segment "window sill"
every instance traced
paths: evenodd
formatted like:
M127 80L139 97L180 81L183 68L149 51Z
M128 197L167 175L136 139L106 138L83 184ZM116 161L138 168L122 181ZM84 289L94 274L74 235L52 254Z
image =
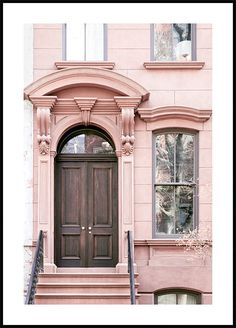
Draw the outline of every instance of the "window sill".
M137 246L175 246L177 245L177 241L174 239L149 239L145 240L143 239L137 239L135 240L134 241L134 245Z
M80 67L91 67L108 69L112 70L114 68L115 64L114 62L102 61L62 61L58 62L55 62L55 67L56 65L57 69L62 69Z
M177 238L175 239L146 239L148 240L142 239L138 239L134 240L134 245L137 246L183 246L185 245L180 245L178 244L178 240ZM212 240L208 241L209 245L212 246ZM195 244L193 241L193 245Z
M183 61L169 62L171 61L165 62L151 61L149 62L144 62L143 67L144 65L145 69L202 69L205 63L206 62L192 61Z

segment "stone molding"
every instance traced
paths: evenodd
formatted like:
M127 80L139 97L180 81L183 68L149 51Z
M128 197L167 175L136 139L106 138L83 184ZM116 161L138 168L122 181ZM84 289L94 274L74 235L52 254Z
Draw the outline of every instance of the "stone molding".
M82 123L86 126L88 126L90 124L90 120L91 110L93 107L97 99L98 98L96 98L78 97L76 98L74 98L74 100L76 103L78 107L81 111L81 115Z
M140 116L140 118L146 122L152 122L160 120L175 118L176 119L182 119L197 122L203 122L207 121L210 117L212 113L212 109L206 109L202 110L194 108L182 106L167 106L163 107L159 107L150 109L148 108L138 108L138 112Z
M173 61L165 62L152 61L148 62L144 62L143 65L146 69L202 69L205 64L205 62L195 61Z

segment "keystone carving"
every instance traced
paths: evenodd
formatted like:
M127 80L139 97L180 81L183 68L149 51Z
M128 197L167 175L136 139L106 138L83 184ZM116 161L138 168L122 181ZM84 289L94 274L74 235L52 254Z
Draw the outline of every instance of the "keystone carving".
M86 126L88 126L90 123L91 110L93 107L97 99L98 98L93 98L77 97L79 98L74 98L74 100L81 111L81 117L82 123Z

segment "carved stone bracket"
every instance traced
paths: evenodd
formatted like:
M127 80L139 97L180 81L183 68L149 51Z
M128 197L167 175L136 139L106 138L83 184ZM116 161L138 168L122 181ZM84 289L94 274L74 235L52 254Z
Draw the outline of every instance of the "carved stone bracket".
M78 97L76 98L74 98L74 100L81 111L81 116L82 122L85 126L89 125L90 121L91 110L95 104L97 98L96 98Z
M55 103L56 103L57 97L51 96L44 96L40 97L30 97L30 99L33 104L37 109L37 129L38 131L37 138L39 145L39 150L40 154L44 155L49 153L51 137L50 136L50 112Z
M133 152L134 146L135 137L134 136L134 112L135 110L138 106L141 101L141 98L137 97L114 97L115 101L116 101L117 105L121 110L122 133L121 139L122 145L122 150L123 154L128 155L129 155Z

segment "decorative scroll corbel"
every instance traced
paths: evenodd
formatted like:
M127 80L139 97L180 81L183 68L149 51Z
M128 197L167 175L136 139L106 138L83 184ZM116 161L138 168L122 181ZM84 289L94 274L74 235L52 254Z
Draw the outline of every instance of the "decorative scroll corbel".
M90 123L91 110L95 104L97 98L96 98L78 97L76 98L74 98L74 100L81 111L81 117L82 123L86 126L88 126Z
M48 108L37 108L37 114L38 132L37 139L39 143L39 152L43 155L48 154L50 146L49 148L49 145L51 140L50 133L50 109Z
M135 110L138 106L141 101L141 97L131 97L123 96L125 97L120 97L116 96L118 97L113 97L121 111L122 135L121 137L122 149L122 153L126 155L130 155L133 151L134 147L134 143L135 139L134 134L134 119L135 113L134 115Z
M122 121L122 135L121 139L122 143L122 152L126 155L130 155L133 151L133 147L135 139L134 134L134 108L122 108L122 115L121 113Z
M30 100L32 103L37 109L37 138L39 145L39 150L40 154L45 155L49 153L51 137L50 136L50 120L51 110L55 104L57 100L57 96L29 96Z

